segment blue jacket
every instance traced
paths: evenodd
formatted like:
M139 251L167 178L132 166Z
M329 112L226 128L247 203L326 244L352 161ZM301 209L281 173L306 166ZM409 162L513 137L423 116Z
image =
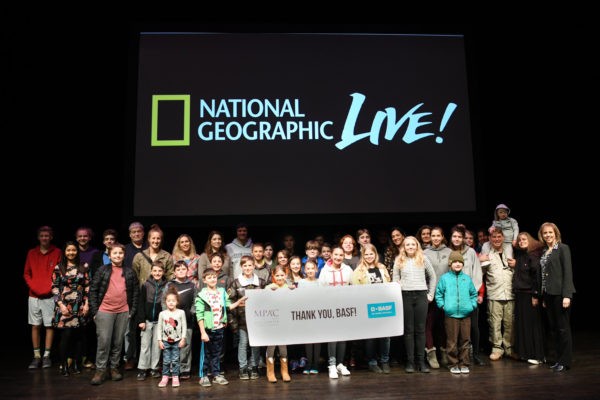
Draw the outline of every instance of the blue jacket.
M435 293L435 299L439 308L443 309L446 316L453 318L464 318L469 316L477 307L477 292L471 278L461 271L458 274L453 271L447 271L440 279L437 285Z

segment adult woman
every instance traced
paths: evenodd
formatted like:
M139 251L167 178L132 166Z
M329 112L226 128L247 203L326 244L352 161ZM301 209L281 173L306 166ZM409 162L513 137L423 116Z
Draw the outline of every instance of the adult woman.
M431 226L427 225L422 225L417 231L416 236L420 244L423 249L424 250L431 246L431 230L432 230Z
M133 259L132 268L136 272L139 282L139 286L141 287L151 275L152 265L152 261L161 261L164 266L164 275L167 281L172 280L174 270L173 265L173 261L170 253L162 249L163 239L164 234L160 227L154 223L148 231L148 248L136 254Z
M514 326L513 330L515 334L514 343L515 350L520 357L535 365L540 364L544 358L543 339L541 308L538 303L539 290L536 286L540 265L540 257L542 244L526 232L520 232L517 237L517 247L514 252L515 258L507 260L509 265L514 268L513 281L513 289L515 296Z
M184 261L187 266L187 278L193 282L198 289L199 283L201 280L199 277L198 272L200 257L197 253L193 240L189 234L181 234L176 241L172 252L173 266L178 261Z
M429 259L425 256L417 238L410 236L404 239L401 251L394 264L393 275L393 281L401 283L403 300L404 322L404 340L407 358L405 369L407 373L414 373L416 369L425 373L431 372L424 360L425 338L425 332L428 304L433 301L437 278L434 270Z
M546 245L540 260L541 269L539 275L543 304L547 311L550 332L555 335L557 360L551 367L555 372L562 372L570 368L572 357L572 339L570 323L571 302L575 291L573 280L570 247L562 243L560 231L554 223L544 222L538 232L538 238Z
M198 273L200 277L205 270L210 265L209 256L215 253L221 253L223 260L222 270L234 280L237 276L232 276L233 270L232 262L223 244L223 235L218 231L214 230L209 233L204 249L204 252L200 255L200 259L198 263Z
M397 227L391 228L390 237L390 242L384 253L384 260L383 262L387 269L391 277L393 274L393 268L395 260L400 253L405 235L404 231Z

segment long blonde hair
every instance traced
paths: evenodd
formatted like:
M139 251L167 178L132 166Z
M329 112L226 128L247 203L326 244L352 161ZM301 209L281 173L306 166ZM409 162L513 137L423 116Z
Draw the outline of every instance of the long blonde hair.
M410 258L406 253L405 249L405 245L407 240L412 240L416 243L417 247L416 255L413 257L415 266L424 267L425 265L424 257L424 253L420 244L417 238L413 236L409 236L404 239L402 248L400 252L395 261L395 265L398 265L398 268L402 269Z
M353 276L356 276L356 282L364 283L368 273L369 266L364 258L364 254L367 250L371 250L375 255L375 259L373 263L373 266L383 270L382 278L384 282L390 282L391 279L385 265L379 262L379 257L378 252L375 246L370 243L366 243L361 249L361 255L360 260L357 267L353 273Z

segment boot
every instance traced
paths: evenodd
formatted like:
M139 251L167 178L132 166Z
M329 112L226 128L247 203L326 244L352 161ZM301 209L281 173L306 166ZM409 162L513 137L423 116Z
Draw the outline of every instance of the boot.
M103 383L106 379L107 375L106 370L102 369L96 369L96 371L91 381L92 386L93 385L99 385Z
M430 349L426 349L427 355L427 361L432 369L438 369L440 368L436 355L436 348L434 347Z
M69 370L68 362L67 364L66 362L61 364L60 372L62 376L67 377L70 375Z
M448 361L446 349L444 348L440 348L440 364L444 366L446 366L448 365Z
M281 370L282 380L285 382L290 382L291 380L291 378L288 371L288 363L287 358L280 358Z
M418 368L420 372L425 373L429 373L430 371L430 370L427 364L424 360L418 360Z
M274 363L274 359L272 357L268 357L267 360L266 366L267 370L267 378L270 383L276 383L277 381L276 376L275 378L275 373L274 369L275 369Z

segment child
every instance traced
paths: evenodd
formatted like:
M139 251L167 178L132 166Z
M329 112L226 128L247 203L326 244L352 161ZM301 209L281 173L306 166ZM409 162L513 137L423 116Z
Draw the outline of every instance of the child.
M519 232L519 228L517 220L509 216L511 210L504 204L500 204L495 208L494 218L492 226L500 228L503 232L504 236L504 243L511 243L513 247L517 247L517 240Z
M162 308L166 310L166 294L172 286L179 295L178 308L182 309L186 316L186 322L187 328L185 344L180 348L180 371L179 378L182 380L190 379L191 375L192 352L193 324L195 316L195 301L197 293L195 278L190 277L188 263L184 260L179 260L174 263L175 274L173 279L166 284L162 302Z
M275 259L273 259L274 252L274 248L272 243L270 242L265 242L264 245L264 256L265 262L270 271L273 271L276 265L277 264Z
M477 307L477 292L471 278L462 271L464 260L462 254L458 251L453 251L449 257L449 265L451 270L442 275L436 288L435 297L438 307L444 311L447 340L446 349L450 372L454 374L469 373L470 358L469 360L471 320L470 315Z
M321 248L318 241L314 240L310 240L306 242L305 249L306 256L302 258L302 271L304 274L304 266L307 260L312 260L316 262L318 267L319 272L325 264L325 260L319 256Z
M89 309L88 299L89 281L87 270L80 262L78 245L74 242L67 242L63 250L61 260L55 268L53 275L52 291L56 305L53 326L60 329L60 346L61 374L68 377L71 372L79 375L82 358L84 326L86 322ZM68 363L68 356L72 356L71 371Z
M344 249L339 246L335 246L332 251L331 264L326 264L319 275L319 285L324 286L340 286L349 285L353 271L351 267L344 263ZM328 342L328 363L329 377L332 379L338 379L338 372L345 376L349 376L351 373L343 363L346 347L346 341L341 341L337 342ZM335 365L339 359L339 365Z
M257 365L259 357L259 348L249 346L245 310L245 303L243 300L237 309L232 313L235 317L238 328L239 337L238 350L239 376L240 380L259 379ZM266 282L254 273L254 262L253 257L245 255L240 258L240 264L242 272L233 282L228 291L229 296L233 302L245 297L245 290L263 289L266 285ZM251 349L251 356L248 361L248 349Z
M113 381L123 380L123 376L118 370L125 333L130 319L135 319L139 297L139 283L136 273L130 268L123 268L125 256L125 246L119 243L114 243L110 249L110 255L111 263L100 267L95 275L90 288L89 297L90 308L96 325L97 339L96 371L91 381L91 385L99 385L106 380L108 373L107 368L110 367L110 374Z
M141 287L140 292L139 304L137 316L137 322L141 332L140 339L140 351L139 355L137 380L146 380L147 370L150 369L150 375L154 378L158 378L162 375L159 370L160 353L161 353L158 341L159 336L158 323L158 316L162 308L161 302L163 297L164 290L167 282L164 276L164 266L161 260L154 260L152 266L150 276Z
M305 346L305 351L307 360L303 372L304 375L313 374L318 374L318 366L321 349L321 343L307 343ZM312 286L318 286L318 281L316 277L318 269L317 263L312 260L307 260L304 266L304 269L306 277L298 282L298 288L304 288Z
M389 283L391 278L384 264L379 262L378 254L375 246L370 243L364 243L361 249L361 257L358 265L352 276L352 285ZM389 364L390 347L391 337L382 337L380 338L371 338L365 340L366 354L369 366L369 370L376 373L384 373L388 374L391 372ZM378 364L376 347L379 351L381 369Z
M271 271L268 267L265 261L264 256L264 248L262 243L254 243L252 246L252 255L254 259L254 272L258 277L263 279L266 282L270 281L271 277Z
M165 300L167 309L160 312L158 319L158 344L163 352L162 356L163 360L162 374L162 378L157 387L166 387L169 380L169 374L172 373L172 386L176 387L180 386L179 376L180 370L180 349L184 346L187 339L187 325L185 312L178 308L179 302L179 295L176 290L172 285L166 295Z
M292 381L288 370L287 345L271 345L267 347L266 354L267 378L269 382L273 383L277 382L274 369L274 355L277 346L279 349L280 361L282 380L286 383ZM293 289L294 285L288 285L286 272L283 267L277 266L273 274L272 283L265 287L268 289L276 290L281 289ZM291 260L296 260L300 263L300 258L297 256L293 256Z
M301 260L299 256L292 256L289 262L289 273L287 279L290 286L297 287L298 282L304 278L304 275L302 271L302 267Z
M331 259L332 245L325 241L321 247L321 257L323 258L324 262L325 263L326 263ZM322 268L322 267L320 267L317 273L317 278Z
M222 287L220 288L226 289L230 286L233 281L222 269L224 262L224 256L220 253L214 253L209 256L209 268L210 268L217 272L217 287ZM200 290L206 286L202 280L199 284Z
M202 344L200 374L201 378L199 382L202 386L207 387L211 386L211 382L204 373L204 361L206 356L206 362L213 376L213 382L221 385L225 385L229 383L222 374L220 376L220 359L221 351L224 341L224 332L227 325L227 309L233 309L246 299L244 296L232 304L223 287L217 287L218 273L211 268L207 268L203 273L202 280L205 287L201 290L196 299L196 314L201 334ZM206 342L206 351L204 351L204 345Z

